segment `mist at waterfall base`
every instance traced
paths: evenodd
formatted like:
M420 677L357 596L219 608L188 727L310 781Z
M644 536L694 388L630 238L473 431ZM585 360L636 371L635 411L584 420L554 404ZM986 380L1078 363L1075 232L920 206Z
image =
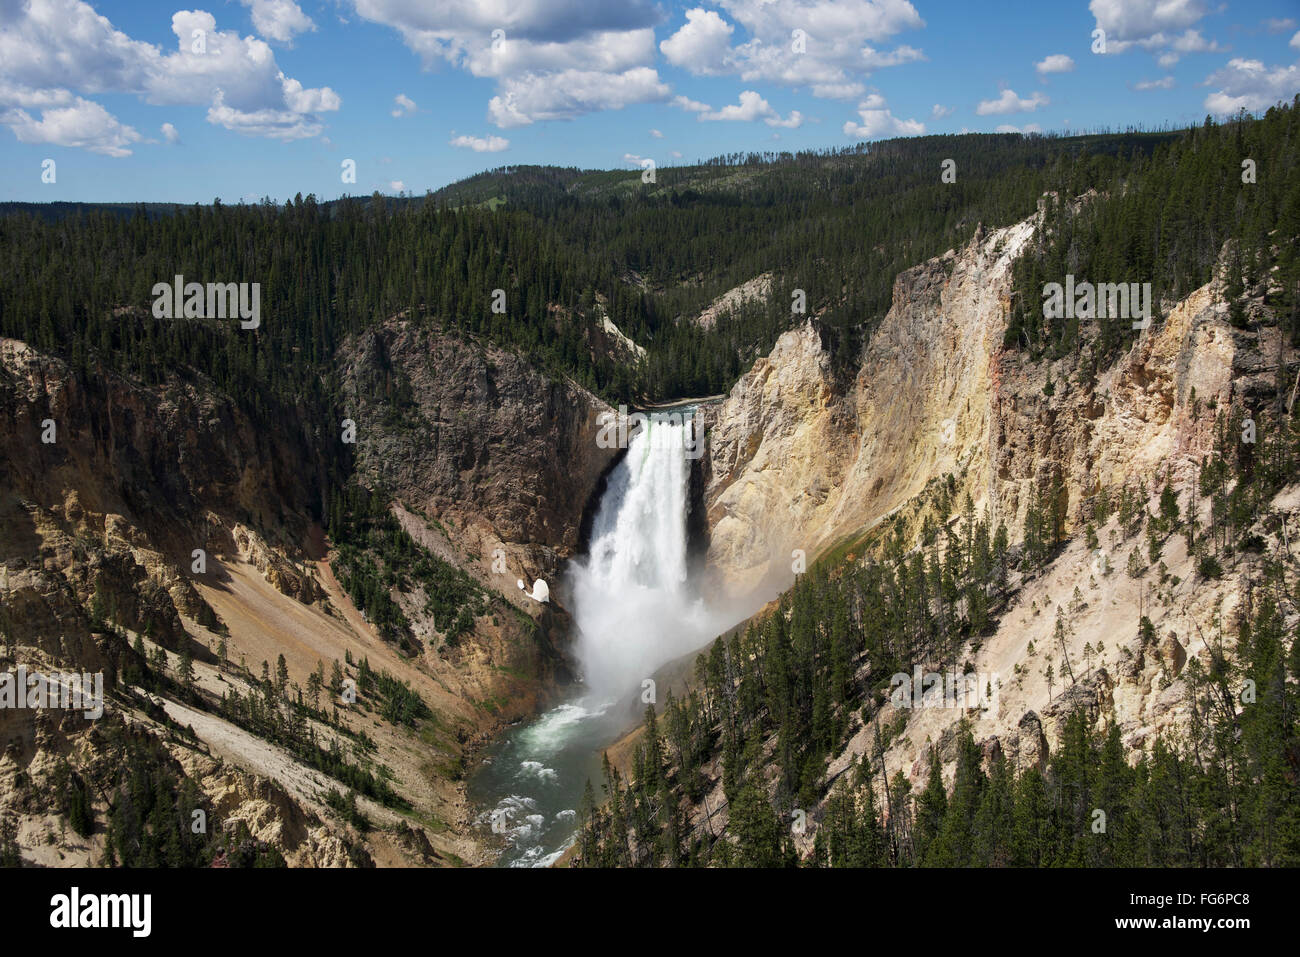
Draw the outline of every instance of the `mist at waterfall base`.
M577 630L575 651L584 686L583 694L504 736L489 751L481 768L470 781L469 797L485 809L476 823L503 835L506 843L499 863L509 866L549 866L572 844L585 786L590 779L598 801L602 795L601 752L643 714L644 682L661 666L705 645L746 613L738 607L708 607L689 574L688 516L693 422L689 408L681 415L649 423L629 440L627 454L611 472L593 522L587 555L570 563L564 583Z

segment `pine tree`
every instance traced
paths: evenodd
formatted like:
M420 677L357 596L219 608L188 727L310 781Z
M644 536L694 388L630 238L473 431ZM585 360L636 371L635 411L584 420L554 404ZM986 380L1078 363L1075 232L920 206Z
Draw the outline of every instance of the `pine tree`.
M916 800L914 841L917 860L925 863L931 846L938 836L948 809L948 800L942 777L942 768L937 750L932 746L930 750L930 762L929 775L926 786Z
M195 678L193 660L188 641L184 641L180 650L177 671L178 677L187 691L192 691Z

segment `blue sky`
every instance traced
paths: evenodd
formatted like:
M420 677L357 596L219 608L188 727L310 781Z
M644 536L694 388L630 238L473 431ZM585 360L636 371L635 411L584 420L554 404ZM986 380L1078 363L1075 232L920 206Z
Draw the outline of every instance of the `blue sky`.
M646 157L661 167L730 152L832 147L903 135L1008 129L1051 131L1198 123L1205 115L1260 109L1300 92L1300 3L1292 0L1216 3L1205 0L1047 0L979 3L894 0L697 0L683 4L638 0L222 0L186 9L154 3L65 0L0 0L0 200L231 202L314 192L319 197L433 189L487 168L526 163L633 169ZM356 161L356 183L341 180L341 163ZM45 161L54 160L54 182L42 182Z

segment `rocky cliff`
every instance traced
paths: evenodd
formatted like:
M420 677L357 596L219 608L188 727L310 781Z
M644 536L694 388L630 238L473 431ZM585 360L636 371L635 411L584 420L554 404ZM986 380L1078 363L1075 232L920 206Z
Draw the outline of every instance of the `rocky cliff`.
M709 483L705 494L712 528L710 560L732 589L744 589L765 578L790 579L791 552L797 548L811 558L839 539L857 533L918 495L930 481L949 472L988 473L997 356L1005 322L1011 263L1033 232L1032 221L974 238L960 254L951 251L897 277L892 307L870 340L856 377L844 388L831 375L829 354L813 321L782 335L769 357L759 359L720 405L707 409ZM988 496L989 482L975 482L979 503Z
M342 352L341 365L347 414L357 423L356 462L358 474L371 486L384 488L411 509L455 532L458 544L505 594L513 596L515 579L554 578L563 561L578 550L582 513L618 450L597 446L598 416L610 407L573 383L546 378L514 353L396 319L363 334Z
M1191 659L1208 660L1210 640L1225 632L1246 596L1241 582L1261 559L1246 556L1221 579L1206 580L1179 537L1167 544L1157 574L1128 576L1124 558L1147 546L1112 517L1094 522L1098 491L1130 488L1152 513L1163 484L1185 493L1212 447L1215 412L1261 407L1296 379L1275 327L1233 328L1218 280L1163 308L1165 313L1119 359L1090 379L1074 355L1040 363L1002 347L1011 294L1011 264L1039 226L1037 216L1007 228L977 234L969 244L897 276L891 307L866 347L855 378L845 385L835 377L815 321L786 333L708 414L709 561L723 585L734 591L793 578L792 552L802 549L809 562L840 544L849 555L880 532L884 520L916 545L940 484L955 504L970 495L975 515L1021 539L1030 503L1050 494L1059 504L1069 543L1043 572L1015 581L1015 597L992 634L963 651L967 669L1000 677L998 711L976 721L976 736L1025 760L1037 761L1071 710L1084 706L1095 722L1117 721L1129 748L1139 748L1187 718L1187 697L1178 677ZM907 715L906 731L890 746L886 764L924 778L931 746L952 762L959 709L921 709ZM1300 517L1294 487L1269 504L1274 517L1258 529L1266 555L1289 549L1286 527ZM1065 695L1042 676L1046 661L1069 659L1079 680ZM874 720L829 767L832 779L874 740ZM1143 614L1155 625L1155 641L1139 638L1137 624ZM1064 643L1052 641L1058 612L1069 620ZM887 704L877 720L883 728L900 717ZM1088 547L1083 529L1094 523L1099 545Z

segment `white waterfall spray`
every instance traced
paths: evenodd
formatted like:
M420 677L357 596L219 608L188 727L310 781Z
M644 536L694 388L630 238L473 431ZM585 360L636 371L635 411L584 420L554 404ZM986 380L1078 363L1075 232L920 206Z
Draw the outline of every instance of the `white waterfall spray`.
M707 608L689 574L687 527L691 462L699 455L690 414L652 416L628 442L627 454L611 473L594 519L588 557L571 563L566 577L577 630L577 656L588 690L582 698L563 704L505 738L473 778L470 793L485 809L478 823L506 838L501 862L510 866L549 866L573 843L576 812L587 781L600 782L602 750L639 717L642 683L667 662L701 647L754 609L738 606Z
M596 700L624 699L641 689L641 683L663 664L704 644L726 624L709 614L688 576L687 535L690 469L687 451L693 447L693 423L688 415L684 422L673 416L669 421L651 419L630 441L627 454L611 473L593 524L589 553L585 561L575 562L570 571L575 617L579 632L577 649L586 682Z

